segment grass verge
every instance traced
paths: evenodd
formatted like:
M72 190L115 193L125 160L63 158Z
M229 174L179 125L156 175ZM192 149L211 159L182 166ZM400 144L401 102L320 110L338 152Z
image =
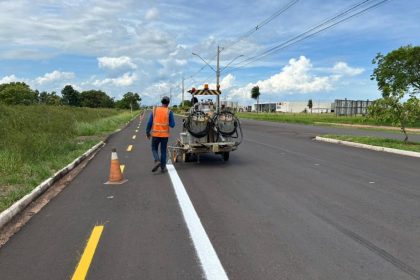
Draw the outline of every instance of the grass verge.
M322 137L340 140L370 145L390 148L409 151L420 152L420 143L416 142L409 142L405 143L404 141L392 139L376 137L358 136L336 135L326 134L328 135L322 135Z
M380 122L366 117L360 116L347 117L345 116L337 116L334 114L324 114L294 113L296 114L290 113L237 113L239 118L259 120L267 121L280 122L290 123L311 124L326 123L324 124L328 125L332 123L343 124L368 125L380 126L391 126L391 123ZM420 127L420 123L416 123L413 127Z
M47 106L36 105L32 106L8 106L0 105L0 213L29 192L43 181L84 153L84 152L103 139L111 132L120 127L132 118L131 113L126 110L78 108Z

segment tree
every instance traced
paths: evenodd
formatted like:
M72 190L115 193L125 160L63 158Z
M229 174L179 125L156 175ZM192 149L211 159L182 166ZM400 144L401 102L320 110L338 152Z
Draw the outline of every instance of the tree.
M46 104L48 105L52 105L57 106L61 105L62 103L61 97L57 95L55 91L52 91L48 96Z
M31 89L28 85L22 82L13 82L9 83L0 85L0 102L9 105L28 105L36 103L38 99L37 93Z
M55 91L49 93L45 91L43 91L39 94L38 99L39 103L49 105L53 105L57 106L61 104L61 98L57 95Z
M66 85L62 90L61 92L63 104L65 105L74 106L79 106L81 105L80 100L80 93L76 90L70 85Z
M184 102L182 103L180 103L179 107L183 108L186 107L188 108L192 106L192 102L189 100L184 100Z
M259 86L254 86L251 90L251 98L255 99L257 102L257 114L258 112L259 107L259 103L260 91Z
M308 104L307 105L310 110L311 110L311 115L312 113L313 103L312 99L309 99Z
M416 96L420 91L420 46L413 47L411 46L403 46L396 50L392 51L386 55L378 53L372 63L377 65L371 76L371 80L377 80L378 88L382 93L382 98L375 101L369 108L368 112L370 117L380 120L390 122L395 125L399 125L405 136L404 142L407 142L408 138L406 131L407 125L413 124L420 119L420 101Z
M110 97L104 92L99 90L87 90L89 91L84 91L80 93L80 104L82 107L99 108L113 108L114 106L114 100Z
M116 102L116 107L122 109L131 109L136 110L140 109L140 104L138 103L142 100L138 93L128 92L125 94L124 94L122 99Z
M39 103L44 104L48 103L47 102L48 96L48 92L44 91L43 91L39 94L38 99Z

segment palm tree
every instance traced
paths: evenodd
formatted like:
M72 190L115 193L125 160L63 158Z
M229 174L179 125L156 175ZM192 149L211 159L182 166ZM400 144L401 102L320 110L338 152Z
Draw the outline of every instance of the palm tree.
M259 103L259 99L260 93L259 86L254 86L251 90L251 98L255 99L257 102L257 112L258 114Z
M308 105L307 105L310 110L311 110L311 115L312 113L313 102L311 98L308 102Z

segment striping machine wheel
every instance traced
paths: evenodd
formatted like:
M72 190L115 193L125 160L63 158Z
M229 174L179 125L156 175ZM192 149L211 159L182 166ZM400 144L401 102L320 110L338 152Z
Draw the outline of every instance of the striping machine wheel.
M182 157L183 162L190 162L191 160L191 154L189 153L184 153L183 152Z
M230 152L224 152L222 155L224 161L227 162L228 161L230 156Z

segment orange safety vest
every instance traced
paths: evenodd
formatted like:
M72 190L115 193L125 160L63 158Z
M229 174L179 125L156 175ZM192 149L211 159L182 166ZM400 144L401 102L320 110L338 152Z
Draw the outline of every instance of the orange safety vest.
M169 137L169 114L170 112L168 108L164 107L155 107L153 111L153 122L151 132L151 136L156 137Z

